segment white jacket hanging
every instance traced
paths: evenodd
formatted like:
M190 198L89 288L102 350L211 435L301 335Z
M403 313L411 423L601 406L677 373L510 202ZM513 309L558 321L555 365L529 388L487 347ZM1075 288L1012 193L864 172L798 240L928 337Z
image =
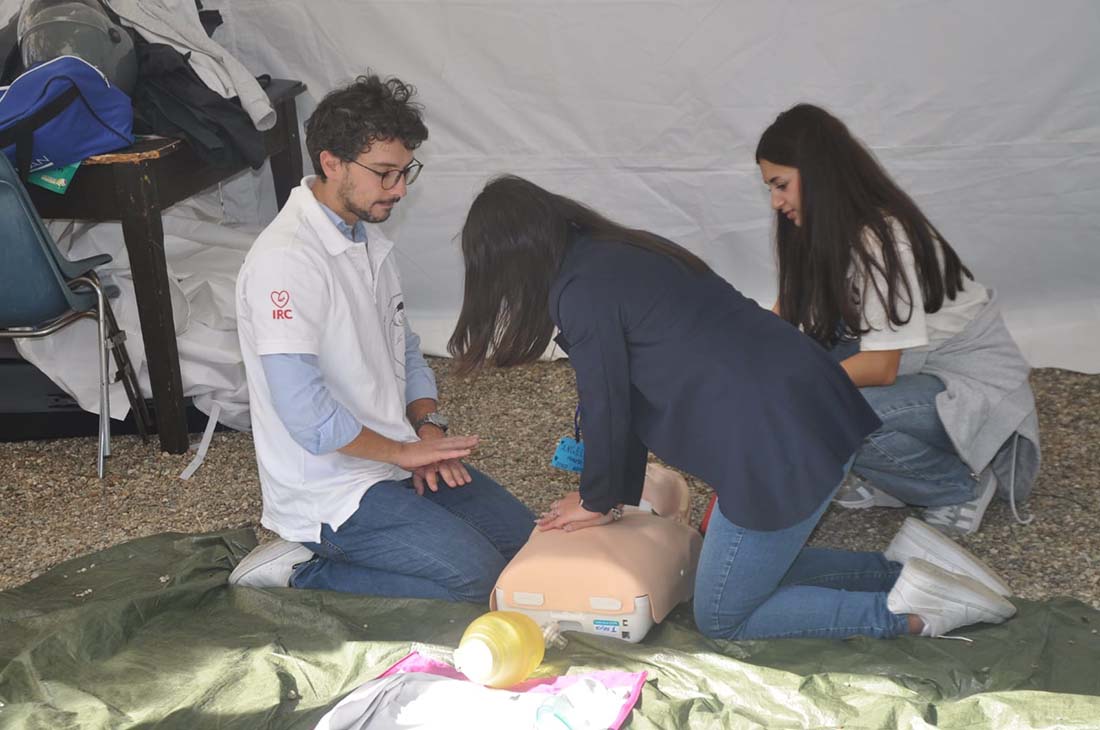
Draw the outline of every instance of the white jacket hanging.
M106 4L119 16L123 24L136 30L148 41L168 44L185 54L190 53L189 61L192 67L207 86L227 99L239 95L242 106L258 130L263 131L275 126L276 114L266 94L254 77L239 61L215 41L208 37L200 21L194 0L105 0Z

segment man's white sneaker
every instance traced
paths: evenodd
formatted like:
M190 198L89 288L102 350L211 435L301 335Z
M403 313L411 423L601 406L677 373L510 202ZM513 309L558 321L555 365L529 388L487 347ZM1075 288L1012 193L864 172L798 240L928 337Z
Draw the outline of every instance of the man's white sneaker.
M1017 613L1015 606L974 579L947 571L919 558L912 558L906 564L887 598L887 607L892 613L902 615L910 614L918 616L924 623L923 636L937 637L961 627L977 623L1001 623Z
M924 521L948 535L968 535L978 531L987 508L997 489L998 482L991 468L986 468L979 477L978 496L972 500L958 504L926 508L923 512Z
M230 585L257 587L288 587L294 567L313 558L313 553L302 544L276 538L271 541L258 546L245 556L231 573L228 580Z
M971 577L999 595L1007 597L1013 593L1002 578L988 565L972 553L937 530L914 517L907 517L900 529L884 552L885 557L889 560L904 564L914 558L920 558L948 571Z
M875 487L862 478L849 471L832 500L839 506L848 509L861 509L873 507L885 507L898 508L906 506L903 502Z

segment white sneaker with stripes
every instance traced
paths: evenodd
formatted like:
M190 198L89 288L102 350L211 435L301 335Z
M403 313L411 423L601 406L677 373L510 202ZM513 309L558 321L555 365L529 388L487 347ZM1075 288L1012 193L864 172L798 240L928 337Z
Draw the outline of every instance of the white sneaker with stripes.
M838 506L847 509L863 509L873 507L883 507L898 508L906 506L905 503L879 489L866 480L849 471L833 499Z
M986 468L979 477L978 494L973 500L952 505L925 508L923 515L924 521L938 529L946 535L969 535L978 531L985 513L997 489L998 482L991 468Z

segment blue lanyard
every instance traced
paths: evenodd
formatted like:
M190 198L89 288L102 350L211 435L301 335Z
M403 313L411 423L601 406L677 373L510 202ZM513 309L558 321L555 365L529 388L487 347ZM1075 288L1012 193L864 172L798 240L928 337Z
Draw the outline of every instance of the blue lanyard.
M581 439L580 414L580 407L579 402L575 410L574 421L574 426L575 440L580 443Z

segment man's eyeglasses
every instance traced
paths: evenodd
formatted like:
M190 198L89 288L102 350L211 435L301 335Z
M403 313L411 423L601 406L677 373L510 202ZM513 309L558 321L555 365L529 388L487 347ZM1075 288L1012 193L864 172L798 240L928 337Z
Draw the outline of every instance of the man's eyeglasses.
M347 161L349 161L371 172L379 177L381 182L381 187L386 190L394 188L403 176L407 185L412 185L417 178L424 165L415 159L403 169L392 169L384 172L380 172L369 167L353 159Z

